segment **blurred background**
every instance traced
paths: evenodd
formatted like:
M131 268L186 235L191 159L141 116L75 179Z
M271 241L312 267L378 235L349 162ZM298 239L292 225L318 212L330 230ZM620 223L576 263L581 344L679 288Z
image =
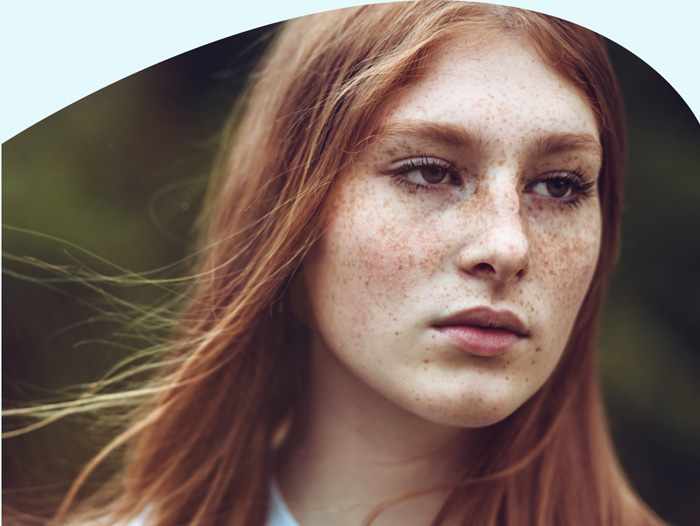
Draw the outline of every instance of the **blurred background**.
M56 274L34 265L36 261L109 276L147 272L180 262L155 274L170 278L186 271L197 216L222 125L274 27L250 31L183 54L115 83L50 116L2 145L3 265L3 406L11 409L29 401L49 402L63 399L103 375L117 362L147 344L148 339L124 330L118 316L100 315L122 309L98 289L137 305L158 301L162 290L96 283L97 290L75 281L55 281ZM700 125L678 94L643 61L611 42L608 46L625 96L629 133L629 160L623 236L620 261L604 312L600 336L602 379L612 432L621 461L637 491L664 520L677 525L700 525L700 281L695 273L700 267ZM4 505L27 513L25 524L43 523L31 517L48 516L71 480L108 437L85 431L86 418L75 417L3 442Z

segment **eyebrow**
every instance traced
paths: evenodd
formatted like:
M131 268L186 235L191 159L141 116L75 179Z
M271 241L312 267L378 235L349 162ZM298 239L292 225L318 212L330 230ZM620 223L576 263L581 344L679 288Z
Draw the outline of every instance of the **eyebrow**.
M408 136L460 147L480 153L484 151L488 143L480 133L470 131L460 124L418 120L388 122L376 133L379 139ZM602 156L602 148L598 139L590 133L557 132L550 134L543 134L535 139L527 150L528 157L534 158L580 150L589 150L598 155Z
M486 146L486 142L481 134L472 132L459 124L445 123L431 121L417 120L411 120L409 121L400 121L388 123L380 129L377 135L380 139L404 136L411 136L433 142L438 142L449 145L456 146L475 151L480 152L484 150Z
M602 148L598 139L588 133L555 133L548 135L542 135L535 140L528 150L528 153L531 158L543 157L549 155L564 153L577 150L589 150L602 157Z

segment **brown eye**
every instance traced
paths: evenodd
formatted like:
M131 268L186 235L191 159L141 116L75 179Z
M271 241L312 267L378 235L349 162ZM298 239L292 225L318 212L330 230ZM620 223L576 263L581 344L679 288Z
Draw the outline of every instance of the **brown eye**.
M568 172L562 171L548 174L541 180L530 183L527 188L531 192L541 196L559 200L565 200L570 199L583 192L596 183L582 183L580 175L576 172Z
M561 179L555 179L544 182L546 190L550 197L559 198L567 197L571 190L571 182Z
M406 174L407 177L419 183L438 184L442 182L448 176L447 172L444 168L436 166L423 166Z
M459 173L454 164L445 160L438 158L424 156L424 157L411 158L404 161L394 168L387 174L392 176L392 181L396 186L408 188L414 193L420 190L445 190L452 186L460 186L462 183Z

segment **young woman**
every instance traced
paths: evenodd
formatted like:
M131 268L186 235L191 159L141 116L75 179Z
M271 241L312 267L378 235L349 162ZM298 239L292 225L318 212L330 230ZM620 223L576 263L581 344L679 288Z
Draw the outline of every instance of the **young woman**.
M293 21L283 28L228 128L207 204L195 287L187 299L167 362L148 386L135 393L146 400L132 426L87 467L55 520L64 523L78 488L97 463L126 443L129 463L120 482L120 496L98 511L98 524L209 525L423 525L660 524L627 484L610 444L599 394L594 344L596 319L617 250L625 143L621 101L601 38L578 26L536 13L490 5L432 0L338 10ZM77 521L96 516L94 501Z

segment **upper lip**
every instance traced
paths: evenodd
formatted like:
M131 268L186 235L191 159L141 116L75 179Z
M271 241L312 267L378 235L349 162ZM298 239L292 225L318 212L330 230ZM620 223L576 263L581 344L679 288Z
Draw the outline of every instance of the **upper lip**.
M497 311L487 307L478 307L462 311L440 320L433 325L437 327L458 326L471 326L500 329L509 331L523 337L529 336L529 332L524 322L517 316L513 313L507 310L503 310Z

